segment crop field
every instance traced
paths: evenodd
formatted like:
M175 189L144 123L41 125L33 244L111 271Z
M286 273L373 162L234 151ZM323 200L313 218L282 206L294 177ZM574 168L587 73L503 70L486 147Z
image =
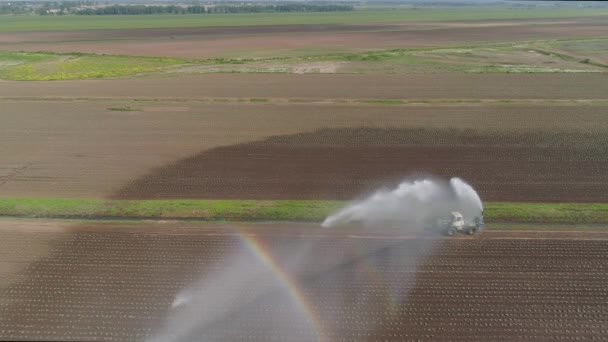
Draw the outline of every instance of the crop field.
M2 197L161 199L348 199L366 194L379 186L392 184L409 175L430 173L443 176L458 175L470 181L487 201L602 202L606 201L608 128L604 102L522 102L516 103L484 102L403 104L318 102L290 102L286 99L273 99L266 102L232 99L217 100L154 101L114 99L32 99L4 100L2 115L7 118L1 141Z
M514 47L518 53L508 52L506 56L494 56L488 59L483 56L496 52L484 50L480 51L481 56L467 56L460 64L467 62L524 65L557 69L589 70L589 64L575 63L589 57L595 62L605 49L596 45L596 56L585 56L571 61L574 65L568 65L562 59L553 57L548 53L544 57L533 55L534 49L516 45L532 42L574 41L563 54L577 54L586 48L575 44L593 39L605 39L608 34L604 25L605 17L588 18L531 20L422 22L361 24L339 25L335 24L311 25L273 25L238 27L201 27L191 28L70 31L0 32L0 51L18 51L66 53L81 53L103 55L124 55L132 57L135 62L140 56L182 58L194 59L193 64L200 59L249 60L267 60L276 64L276 58L285 59L310 56L327 61L340 61L338 54L356 54L350 61L367 58L358 54L370 51L398 49L449 48L493 47L497 44ZM427 60L427 55L413 55L406 50L406 58L389 58L389 61L413 64L430 64L434 59ZM307 61L296 60L289 64L303 64ZM372 62L383 61L373 55ZM225 63L224 67L230 67L232 63ZM340 72L349 72L348 67ZM461 52L455 56L463 57Z
M528 21L471 23L436 23L393 25L325 25L271 26L219 29L215 28L131 30L77 32L23 33L0 33L0 46L3 50L26 51L76 52L101 54L201 58L225 57L234 58L257 58L282 57L339 52L356 52L381 49L458 46L491 43L593 37L605 37L607 33L603 24L606 19L602 18L565 22L557 20L532 24Z
M584 232L540 230L511 231L493 227L481 236L446 239L423 234L403 235L396 231L372 229L326 230L312 225L244 224L204 225L155 223L117 224L13 220L0 221L0 294L0 339L107 341L164 340L174 335L181 341L193 336L215 341L332 341L341 339L359 341L426 339L433 340L506 340L603 339L608 325L606 303L608 299L606 259L608 248L608 235L604 229ZM179 301L187 295L206 306L193 308ZM202 288L201 292L188 292L193 284Z
M126 186L118 192L128 198L203 198L349 199L389 184L395 186L407 175L426 171L441 176L459 175L473 183L487 201L602 202L606 197L608 180L603 177L608 171L605 158L608 153L606 135L531 132L527 134L478 133L465 130L442 129L327 129L306 134L272 137L263 141L219 148L206 151L164 168L156 170L149 175ZM240 160L239 166L235 167L232 160ZM255 184L248 180L252 177L256 180Z
M563 42L557 45L558 49L566 53L572 53L577 54L580 56L588 56L595 59L599 60L608 61L608 48L606 45L608 41L600 40L596 40L590 39L592 40Z
M188 74L236 73L351 74L413 74L432 73L436 74L457 73L592 73L606 72L608 61L604 55L608 52L605 38L591 41L571 41L567 44L541 42L500 45L483 45L449 48L401 49L381 50L351 53L341 52L330 53L319 50L294 50L300 56L260 58L219 58L205 59L127 56L123 55L103 55L76 53L0 52L0 78L11 80L58 80L111 78L131 76L140 77L150 75L174 76ZM599 48L591 51L586 44L600 44Z
M182 341L508 341L603 340L608 333L608 63L608 7L592 9L563 4L538 8L506 7L359 9L350 12L111 16L0 16L0 340L117 341L177 342ZM382 189L392 189L402 181L430 177L460 177L476 190L463 185L439 197L481 198L487 227L481 234L446 237L407 214L411 207L398 202L381 208L406 209L407 219L385 213L381 220L355 216L332 228L320 228L321 221L352 203ZM440 181L423 183L442 187Z
M487 7L488 8L464 9L459 10L452 8L424 10L420 9L413 11L407 8L387 10L361 10L349 12L323 13L282 13L278 15L274 13L234 14L194 15L153 15L129 17L119 16L76 16L60 17L48 16L44 17L30 16L3 17L0 32L35 31L70 31L102 29L163 28L244 26L263 25L317 24L350 24L388 22L447 21L470 20L493 20L591 17L608 15L608 10L604 8L538 8L540 9Z

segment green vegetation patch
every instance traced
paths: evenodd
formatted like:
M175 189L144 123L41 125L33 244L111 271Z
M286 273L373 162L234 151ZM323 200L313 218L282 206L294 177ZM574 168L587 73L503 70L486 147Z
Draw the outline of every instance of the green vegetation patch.
M113 77L130 76L139 74L163 71L169 67L184 64L186 60L175 58L138 57L130 56L121 56L78 54L27 53L21 52L10 52L8 53L0 53L0 78L12 80L57 80L80 79L109 78Z
M92 199L18 198L2 198L0 202L0 215L7 216L58 217L101 217L124 218L194 218L206 220L223 219L256 220L320 220L344 204L338 201L307 201L299 200L295 201L215 200L104 200Z
M111 200L87 199L25 198L0 198L0 216L57 217L101 218L174 218L212 220L239 220L322 221L325 217L346 205L345 201L285 200L276 201L266 200ZM528 203L490 202L485 204L485 217L488 222L562 223L608 223L608 203Z
M479 7L473 10L469 8L452 9L448 8L416 9L368 9L345 12L272 13L249 13L202 15L198 14L180 15L155 15L133 16L110 15L106 16L78 16L74 15L54 16L40 16L28 15L3 17L0 21L0 32L62 30L113 29L190 27L227 26L273 25L294 24L352 24L394 22L479 20L546 18L556 18L586 16L608 15L608 9L600 8L519 8L497 7Z

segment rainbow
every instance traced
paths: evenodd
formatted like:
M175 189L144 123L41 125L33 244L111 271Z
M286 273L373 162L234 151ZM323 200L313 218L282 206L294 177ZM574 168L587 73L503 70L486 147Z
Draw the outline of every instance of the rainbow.
M279 260L275 256L269 247L254 233L249 231L244 227L234 227L236 235L247 249L270 270L280 284L288 293L291 299L295 304L300 312L306 319L308 324L313 330L315 336L314 340L320 342L327 341L331 341L331 334L327 327L320 318L321 316L304 293L298 283L290 274ZM374 279L376 283L388 284L389 280L378 268L373 259L367 256L367 251L361 250L356 250L354 256L365 275L370 279ZM377 300L382 300L387 314L390 318L398 314L400 305L403 299L403 294L396 292L389 287L385 287L385 291ZM408 236L407 239L412 238Z
M321 342L324 336L323 327L318 315L315 311L313 307L304 294L296 281L295 282L281 264L277 261L272 253L264 243L253 234L239 231L238 235L244 244L258 259L262 261L264 265L268 267L276 277L279 282L287 291L291 298L307 321L312 328L315 335L315 340Z

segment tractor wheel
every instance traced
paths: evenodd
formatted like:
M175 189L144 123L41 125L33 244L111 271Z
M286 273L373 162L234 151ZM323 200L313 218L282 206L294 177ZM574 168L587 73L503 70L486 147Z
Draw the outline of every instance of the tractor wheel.
M454 236L456 232L457 231L453 228L451 227L446 229L445 234L448 236Z
M473 227L469 228L467 232L469 236L470 235L475 235L477 232L477 227Z

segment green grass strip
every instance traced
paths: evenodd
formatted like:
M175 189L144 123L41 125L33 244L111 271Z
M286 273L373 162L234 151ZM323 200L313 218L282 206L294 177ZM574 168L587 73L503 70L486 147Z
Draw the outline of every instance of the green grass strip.
M464 8L394 9L363 9L350 12L264 13L171 15L126 15L84 16L74 15L52 16L25 15L19 16L3 16L0 20L0 32L62 30L113 29L225 26L274 25L297 24L352 24L394 22L446 21L547 18L556 18L607 15L608 9L602 8L512 8L497 6L491 7Z
M9 216L58 217L97 217L120 218L193 218L205 220L222 219L247 220L319 220L343 205L343 202L333 201L319 201L287 200L283 201L253 200L116 200L81 199L31 198L0 198L0 215Z
M301 220L320 221L349 202L342 201L284 200L153 200L110 200L88 199L25 198L0 198L0 215L5 216L101 218L175 218L209 220L276 220L280 221ZM485 204L485 217L488 222L565 223L608 223L608 203L528 203L490 202Z

